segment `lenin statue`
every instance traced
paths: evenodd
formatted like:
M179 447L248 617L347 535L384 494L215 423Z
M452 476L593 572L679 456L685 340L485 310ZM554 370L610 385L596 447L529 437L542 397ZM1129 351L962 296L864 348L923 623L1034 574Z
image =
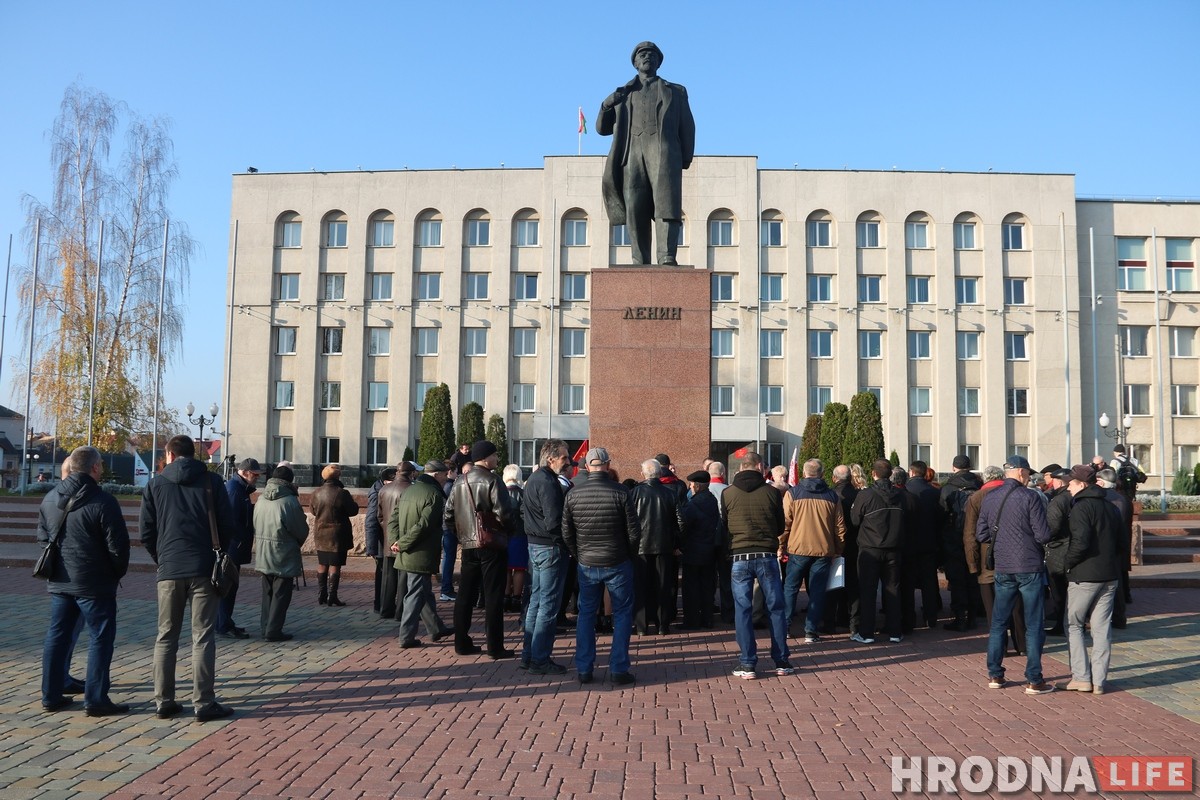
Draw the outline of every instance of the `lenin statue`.
M681 196L682 171L690 166L694 154L695 126L685 87L661 79L656 75L664 56L656 44L646 41L636 46L631 59L638 75L603 101L595 127L599 135L613 135L613 140L603 176L603 196L611 225L627 225L634 264L675 265L682 221ZM652 220L656 249L651 256L651 236Z

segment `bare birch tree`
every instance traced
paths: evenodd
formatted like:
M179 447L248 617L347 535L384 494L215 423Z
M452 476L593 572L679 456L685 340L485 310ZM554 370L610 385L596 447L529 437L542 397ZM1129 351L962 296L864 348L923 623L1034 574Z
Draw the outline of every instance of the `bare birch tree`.
M182 338L182 305L187 286L189 261L196 247L184 224L172 219L168 242L162 337L158 339L157 316L168 193L177 175L166 119L143 119L101 93L74 84L66 90L58 117L50 131L53 196L48 204L26 194L27 235L31 240L35 221L41 220L41 264L36 288L31 268L22 271L19 292L23 325L28 326L30 311L37 307L32 384L38 410L59 432L59 446L69 450L87 439L93 334L96 330L94 419L95 445L108 450L122 449L129 437L152 427L154 380L179 351ZM113 137L123 129L125 141L124 153L115 164L109 160ZM98 238L101 219L104 223L103 263L99 263ZM98 268L100 272L98 324L94 324ZM170 426L174 413L165 413L161 422Z

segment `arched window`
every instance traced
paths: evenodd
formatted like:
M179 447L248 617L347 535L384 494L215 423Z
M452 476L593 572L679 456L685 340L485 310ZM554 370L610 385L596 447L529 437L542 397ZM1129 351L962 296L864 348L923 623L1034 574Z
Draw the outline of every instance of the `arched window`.
M369 219L367 243L371 248L394 247L394 215L388 210L378 210Z
M1028 243L1026 239L1027 220L1021 213L1012 213L1004 217L1002 228L1002 237L1003 249L1007 251L1018 251L1028 249Z
M537 212L531 209L523 209L514 216L513 229L513 244L518 247L536 247L540 245L540 232L539 228L540 222Z
M347 244L348 223L346 215L342 212L334 210L325 215L322 226L322 247L329 248L345 248Z
M423 211L417 220L416 242L418 247L442 247L442 218L440 212L434 209Z
M282 248L301 248L302 219L295 211L289 211L281 214L277 221L276 228L276 246Z
M714 211L709 217L709 239L708 243L710 247L731 247L735 245L734 235L735 227L735 218L730 210L722 208Z
M932 235L933 229L929 215L922 211L918 211L909 215L905 223L905 244L907 249L928 249L933 247Z
M770 209L762 212L760 228L760 245L764 247L781 247L784 243L784 223L783 216L778 210Z
M832 216L825 209L819 209L812 212L808 217L806 223L806 242L808 247L834 247L834 241L832 236L834 227Z
M978 216L971 212L963 212L956 216L954 223L954 246L956 250L974 250L979 249L979 241L978 233L980 222Z
M487 247L491 245L490 234L490 217L487 211L482 209L475 209L468 214L465 221L464 242L468 247Z
M881 235L882 219L876 211L867 211L859 216L856 225L856 246L861 249L881 248Z
M586 246L588 242L588 221L586 213L579 209L572 209L564 214L563 219L562 242L563 246L570 247Z

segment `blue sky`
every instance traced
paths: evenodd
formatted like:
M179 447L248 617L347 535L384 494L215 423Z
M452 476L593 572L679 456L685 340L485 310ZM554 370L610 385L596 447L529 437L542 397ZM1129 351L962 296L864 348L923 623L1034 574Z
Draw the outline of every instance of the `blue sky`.
M607 18L609 5L596 3L267 3L26 2L0 0L0 109L0 258L14 233L14 264L26 263L21 193L50 200L48 131L67 85L75 81L106 93L144 116L170 117L180 177L169 200L173 218L186 223L201 249L192 264L184 350L166 376L165 399L176 408L222 401L224 294L230 231L230 175L252 165L264 171L539 166L543 156L575 153L577 109L581 104L591 126L601 99L633 74L628 55L638 40L653 39L666 52L662 75L687 86L698 125L697 153L757 155L762 167L1003 171L1073 173L1080 196L1200 197L1194 40L1200 32L1200 2L1039 2L645 3L645 10ZM0 404L24 408L11 387L22 338L10 295ZM604 154L609 140L590 134L583 137L584 154Z

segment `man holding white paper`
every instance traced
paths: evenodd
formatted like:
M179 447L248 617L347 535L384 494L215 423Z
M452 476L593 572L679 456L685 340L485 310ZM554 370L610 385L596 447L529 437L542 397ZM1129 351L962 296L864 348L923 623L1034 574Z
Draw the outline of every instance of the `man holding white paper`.
M784 530L780 538L780 553L786 552L788 557L784 592L786 613L789 630L801 581L806 583L810 603L805 618L805 643L817 643L823 618L824 600L833 560L843 552L846 531L843 511L839 496L822 480L823 466L819 459L810 459L803 464L803 479L783 496Z

